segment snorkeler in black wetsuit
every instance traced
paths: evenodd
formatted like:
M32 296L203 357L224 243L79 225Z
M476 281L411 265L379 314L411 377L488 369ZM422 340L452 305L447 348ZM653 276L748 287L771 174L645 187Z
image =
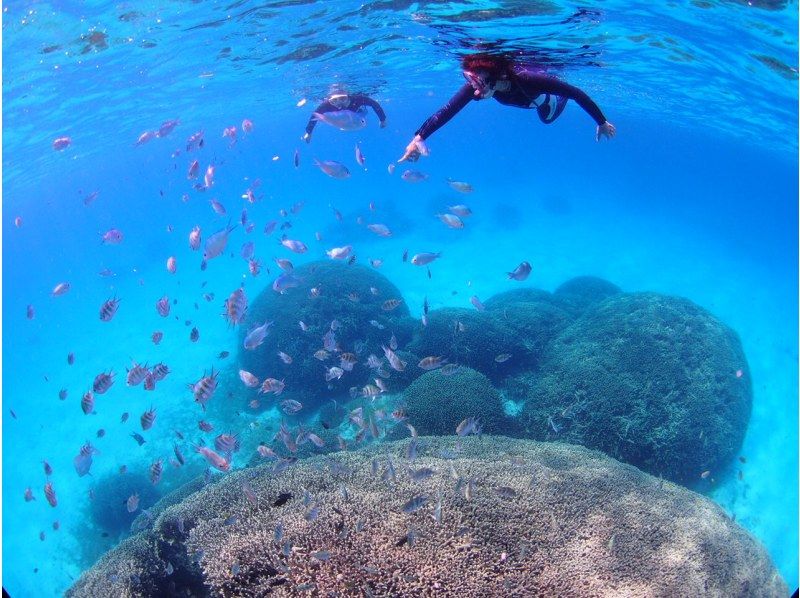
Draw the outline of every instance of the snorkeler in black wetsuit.
M362 94L355 94L337 93L331 95L322 102L316 109L314 113L322 115L329 112L349 111L354 113L353 119L365 112L367 106L371 107L374 111L380 122L380 128L386 127L386 115L381 106L374 99ZM319 120L316 116L312 115L308 122L305 132L302 139L308 143L310 143L313 130Z
M585 92L529 65L515 63L503 57L480 54L463 57L462 66L467 83L438 111L424 122L418 130L399 161L416 161L421 155L428 156L425 140L445 124L472 100L479 100L492 97L503 104L523 108L535 108L541 121L546 124L552 123L562 112L568 100L575 100L597 123L596 139L603 137L612 138L616 132L615 126L608 122L600 109Z

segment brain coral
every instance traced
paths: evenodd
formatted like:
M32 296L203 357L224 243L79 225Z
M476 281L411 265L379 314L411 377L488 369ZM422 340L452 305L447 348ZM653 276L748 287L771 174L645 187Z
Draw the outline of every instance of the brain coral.
M590 309L548 346L539 372L520 375L508 382L507 391L510 397L526 399L522 420L531 436L538 439L556 439L598 449L652 473L682 483L696 482L704 471L716 472L732 459L741 445L750 418L752 391L749 369L737 334L702 308L685 299L651 293L617 294Z
M389 310L384 309L384 302L402 298L400 291L383 276L373 269L331 261L308 263L295 269L292 276L299 281L297 288L290 288L282 295L268 288L253 301L248 314L246 328L267 321L274 322L263 344L254 350L243 349L245 329L240 332L239 362L241 367L262 379L270 377L286 381L284 396L315 404L332 395L347 394L351 386L362 386L370 381L372 373L363 365L370 352L382 358L381 344L388 345L393 332L401 346L409 340L414 323L404 302ZM337 354L332 352L327 358L320 360L313 354L323 348L323 338L335 319L339 324L334 336L342 352L357 354L358 361L351 372L347 372L339 379L325 380L326 369L340 364ZM284 352L292 358L292 364L283 363L277 352ZM308 331L301 330L299 321L307 325Z
M459 423L467 417L477 417L486 432L492 434L510 434L516 429L512 420L505 416L501 397L488 378L479 372L467 367L461 366L453 374L445 375L440 369L427 372L418 378L405 389L403 397L409 419L421 435L453 435Z
M403 596L435 595L464 597L503 596L786 596L787 589L763 548L709 499L582 447L488 436L464 438L419 437L424 450L412 464L403 459L409 440L372 446L367 449L305 460L276 477L267 466L238 471L162 512L150 530L124 542L81 576L66 596L179 595L250 596L276 595ZM385 474L391 460L396 474L393 479ZM243 493L245 482L252 493Z

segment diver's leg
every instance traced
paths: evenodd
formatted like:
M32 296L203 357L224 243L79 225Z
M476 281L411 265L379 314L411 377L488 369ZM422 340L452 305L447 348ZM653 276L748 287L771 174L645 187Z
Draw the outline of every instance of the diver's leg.
M549 124L555 121L563 111L568 101L568 98L547 94L545 101L537 106L537 113L541 121L545 124Z

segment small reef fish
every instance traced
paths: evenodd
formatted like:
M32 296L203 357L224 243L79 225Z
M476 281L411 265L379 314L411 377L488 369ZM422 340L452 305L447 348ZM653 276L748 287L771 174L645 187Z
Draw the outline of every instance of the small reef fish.
M116 298L112 298L104 302L100 308L99 317L101 321L108 322L112 320L117 311L119 304L121 300Z
M149 430L152 426L155 420L156 416L156 410L151 407L151 409L146 411L141 415L140 419L140 423L143 431Z
M211 374L207 376L204 376L195 383L186 385L193 393L195 402L199 403L205 412L205 406L212 397L217 387L217 380L218 372L215 373L212 366Z
M407 169L402 173L401 178L403 180L410 183L416 183L421 182L429 178L429 175L415 170Z
M282 239L281 244L288 249L296 253L301 254L307 252L308 248L306 244L298 240L286 239Z
M87 391L83 396L81 402L81 408L84 414L88 415L93 412L94 408L95 400L92 391Z
M108 391L113 384L115 375L113 371L109 371L108 373L101 373L96 376L93 382L93 391L98 394L103 394Z
M441 252L433 253L427 252L423 253L417 254L412 257L411 262L414 265L421 266L426 265L432 262L442 256Z
M177 261L175 257L174 256L170 256L167 260L166 265L167 271L172 274L175 274L177 270Z
M228 240L230 233L237 227L229 224L226 228L213 234L206 240L203 255L203 261L205 262L218 256L223 253L227 245Z
M88 442L81 447L78 455L73 460L74 467L79 477L82 477L88 474L92 464L92 455L100 453Z
M132 368L127 370L126 381L127 386L135 386L141 383L149 372L146 366L142 366L134 362Z
M418 366L420 369L427 370L432 370L438 368L447 363L447 360L440 356L430 356L424 358L419 361Z
M348 168L339 162L329 160L321 161L314 159L314 164L324 173L332 178L345 179L350 177L350 173Z
M260 393L265 394L271 392L275 394L276 396L281 394L285 387L285 382L282 380L278 380L274 378L266 378L263 382L260 389Z
M241 324L246 316L248 308L248 300L243 288L240 287L233 291L229 297L225 302L225 310L223 314L229 325L234 326Z
M391 311L395 309L402 303L402 299L388 299L381 304L381 309L384 311Z
M160 459L152 463L149 470L150 474L150 480L153 485L157 485L160 481L162 476L163 469L162 460Z
M479 435L481 432L481 428L477 419L473 417L470 417L465 419L457 426L456 430L456 434L461 437L464 437L473 434Z
M196 452L202 455L210 465L220 471L227 472L230 468L230 462L226 459L207 447L199 446L195 446Z
M459 205L448 206L448 210L457 216L461 218L469 217L473 214L471 210L468 206L461 204L457 204Z
M485 307L482 303L477 296L473 295L470 299L470 303L479 311L485 311Z
M54 297L60 296L66 294L70 290L71 286L69 282L61 282L56 285L50 295Z
M124 237L123 233L117 229L113 228L101 234L101 242L104 244L119 244L123 241Z
M332 259L345 259L349 257L352 251L352 246L348 245L334 248L325 252Z
M407 514L411 514L417 511L425 506L428 502L428 498L424 495L421 495L414 497L402 505L401 510Z
M366 160L361 150L359 145L355 145L355 157L356 161L359 165L360 166L366 168L365 165Z
M527 279L532 269L531 265L526 261L522 261L517 267L514 271L508 273L508 279L511 279L519 281L523 281Z
M48 503L52 507L56 507L58 503L56 493L53 487L51 482L47 481L44 486L44 492L46 499Z
M260 381L256 376L249 372L245 370L239 369L239 376L241 380L247 387L254 388L260 386Z
M138 508L139 504L139 497L138 493L135 493L129 497L126 502L126 507L128 512L131 513L135 512Z
M466 194L473 192L474 190L472 185L468 183L460 181L456 181L452 179L447 179L447 182L450 187L456 191Z
M512 356L511 354L505 353L501 353L503 354L498 354L493 360L497 363L503 363L509 360Z
M71 138L67 136L63 136L53 140L52 145L53 149L57 151L61 151L67 148L72 142Z
M382 224L368 224L367 227L369 230L379 236L388 237L392 236L390 229L386 225Z
M321 113L315 111L313 114L314 119L329 125L342 131L353 131L362 129L367 125L366 120L361 113L350 110L340 110Z
M170 310L170 304L168 296L162 296L156 303L156 309L160 316L165 318L169 316Z
M267 321L260 326L256 326L249 330L244 340L243 345L246 350L254 350L264 342L264 340L269 332L269 328L273 325L273 321Z
M280 294L284 294L289 289L298 287L301 283L301 279L296 277L290 272L285 272L278 276L273 283L272 289Z
M437 214L436 216L446 225L450 228L456 229L460 229L464 228L464 223L462 219L458 216L454 214Z

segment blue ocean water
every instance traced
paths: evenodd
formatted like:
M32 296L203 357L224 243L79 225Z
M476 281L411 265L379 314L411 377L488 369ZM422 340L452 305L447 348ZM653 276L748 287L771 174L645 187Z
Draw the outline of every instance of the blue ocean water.
M627 291L653 291L690 298L738 332L751 370L754 390L752 415L742 450L744 479L730 474L706 492L764 544L790 587L798 585L797 232L797 5L780 1L601 2L592 7L570 2L341 2L6 2L3 8L3 585L15 596L60 594L116 539L91 522L92 492L123 465L144 476L155 459L164 459L165 490L190 475L167 464L177 429L190 436L202 414L185 385L236 358L239 334L220 316L225 298L242 283L251 299L270 286L277 272L273 257L291 257L296 265L321 259L330 248L352 243L360 261L384 259L380 272L397 285L417 318L425 296L433 307L461 306L520 285L504 275L524 259L534 266L526 285L551 291L575 275L601 276ZM430 177L414 185L389 172L419 125L463 84L458 58L476 49L519 52L588 93L618 129L616 139L595 143L593 121L572 102L554 125L542 126L533 112L476 101L429 139L430 155L414 166ZM310 145L299 140L311 111L331 89L370 93L387 111L386 129L369 113L367 129L347 133L319 124ZM188 247L188 233L197 224L206 236L239 219L244 208L256 228L249 235L239 223L224 254L200 270L201 256ZM287 234L308 244L309 252L296 256L262 233L264 225L298 202L304 203ZM132 362L167 363L172 371L152 393L124 385L125 370ZM95 415L84 415L79 404L98 372L113 370L118 375L111 391L96 397ZM185 174L193 159L216 166L213 188L199 192ZM461 201L474 212L463 230L447 229L435 215ZM236 420L244 433L266 416L231 403L225 425ZM77 477L72 460L88 440L97 448L90 476ZM345 180L330 179L312 165L314 158L344 162L353 175ZM427 271L400 260L405 250L443 252ZM253 278L238 250L250 240L265 270ZM175 131L137 146L137 138L172 118L180 121ZM58 507L45 501L43 459L52 466ZM357 224L358 217L390 226L394 236L381 239ZM98 320L100 304L116 295L120 308L111 323ZM153 405L159 414L152 430L142 433L138 416ZM169 319L159 318L154 303L164 295L176 301ZM101 244L99 235L114 227L125 235L120 245ZM470 182L475 192L463 196L446 185L447 178ZM205 147L187 152L186 138L204 130ZM259 179L256 204L241 198ZM55 152L53 139L69 136L70 147ZM232 125L239 131L235 145L221 133ZM221 217L208 204L216 197L228 211ZM71 283L66 295L50 296L59 282ZM356 143L366 156L366 169L355 163ZM136 430L148 439L140 448L129 436ZM169 256L177 259L177 273L166 271ZM159 346L150 339L155 329L165 333ZM244 135L242 120L251 119L255 129ZM188 340L193 326L201 333L198 342ZM204 468L190 456L194 476ZM28 486L37 500L23 500Z

